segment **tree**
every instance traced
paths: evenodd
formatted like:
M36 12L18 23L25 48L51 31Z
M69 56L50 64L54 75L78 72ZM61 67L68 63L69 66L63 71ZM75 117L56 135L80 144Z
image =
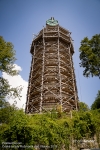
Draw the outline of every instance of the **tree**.
M13 75L18 75L19 72L13 68L15 67L14 64L15 60L16 60L15 56L15 52L13 44L11 42L7 42L2 38L4 37L0 36L0 72L2 72L0 73L5 72L10 75L15 76ZM19 92L20 92L22 88L20 87L15 88L11 88L8 81L2 77L0 77L0 100L6 99L5 98L6 96L10 96L10 97L12 96L21 98L20 97Z
M7 125L10 121L11 116L15 113L15 109L16 111L17 109L14 104L12 105L9 104L11 103L4 101L3 100L2 107L0 107L0 124L6 123ZM2 102L2 101L1 100L1 102Z
M100 79L100 34L98 34L94 35L89 41L88 37L86 37L81 41L81 45L79 49L80 53L80 61L81 59L80 67L82 67L86 69L83 71L83 75L87 77L89 77L91 74L92 78L94 76L98 76Z
M64 146L66 150L70 149L72 143L72 139L74 141L73 146L74 148L76 142L77 146L81 143L79 143L79 139L80 141L84 138L88 140L96 134L97 138L98 137L97 141L100 145L100 110L90 110L85 112L83 111L73 111L73 116L72 120L69 116L66 116L62 114L62 117L58 117L52 118L50 113L46 113L29 115L26 114L21 110L15 108L11 111L9 112L9 105L7 104L6 106L8 111L10 115L9 116L9 120L7 121L3 119L5 118L0 118L4 121L3 122L0 126L0 149L2 146L2 142L7 142L20 143L24 146L25 145L27 146L32 145L33 147L38 146L42 147L41 148L41 149L46 146L53 146L53 149L59 149L59 150L63 149ZM33 148L28 149L33 150ZM2 108L4 111L6 110Z
M95 100L91 106L92 111L93 110L98 109L100 108L100 92L99 90L97 96Z
M29 120L30 118L26 115L25 114L23 111L24 110L20 110L14 109L13 111L12 109L12 113L10 110L9 122L5 122L1 124L3 125L0 125L0 139L1 137L0 145L1 143L0 147L1 146L3 141L8 142L13 142L17 143L19 142L23 143L20 145L33 145L30 143L32 140L31 126L28 126L29 122ZM15 149L17 149L16 147Z
M79 102L79 111L88 111L89 109L88 105L83 102Z

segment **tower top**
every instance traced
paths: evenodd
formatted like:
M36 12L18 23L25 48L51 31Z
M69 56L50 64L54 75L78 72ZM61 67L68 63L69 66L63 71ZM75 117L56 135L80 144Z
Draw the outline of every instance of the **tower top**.
M55 17L51 17L51 19L49 19L46 21L46 25L54 26L58 25L58 21L53 18Z

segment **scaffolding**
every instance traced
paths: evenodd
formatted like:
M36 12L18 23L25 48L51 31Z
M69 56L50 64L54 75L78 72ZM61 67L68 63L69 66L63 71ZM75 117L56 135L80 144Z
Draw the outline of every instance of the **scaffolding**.
M61 106L63 112L68 112L71 110L78 110L78 97L77 90L76 81L73 64L72 56L74 52L73 43L72 44L71 34L69 31L63 28L58 24L54 26L51 26L47 24L39 33L40 34L36 35L32 42L31 48L30 51L32 55L31 67L30 72L28 89L27 94L26 106L25 111L27 113L39 113L47 111L50 111L55 108L59 105Z

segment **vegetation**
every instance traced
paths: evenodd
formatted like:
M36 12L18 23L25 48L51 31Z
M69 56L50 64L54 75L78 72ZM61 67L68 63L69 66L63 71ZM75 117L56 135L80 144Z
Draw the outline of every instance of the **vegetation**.
M16 60L15 56L15 52L14 47L11 42L7 42L2 38L4 37L0 36L0 70L1 74L3 72L5 72L10 75L15 76L13 75L18 75L19 72L16 69L15 71L14 64L15 60ZM8 96L8 98L14 96L12 97L16 97L20 98L20 93L22 89L21 87L11 88L8 81L2 77L0 77L0 102Z
M83 102L79 102L79 111L88 111L89 109L88 105Z
M57 149L61 150L64 144L66 150L70 150L70 145L72 145L72 139L80 140L84 137L87 139L94 136L95 134L98 138L98 143L100 143L99 137L100 133L100 109L96 110L81 111L77 112L76 111L72 111L72 118L65 113L61 113L61 115L54 110L51 113L49 112L42 114L26 115L21 109L17 109L14 105L12 106L8 103L4 103L1 108L0 111L0 143L2 146L2 142L17 142L15 143L21 142L23 146L24 145L29 146L27 145L34 146L30 148L30 150L34 149L35 146L51 146L51 147L55 146L55 149Z
M95 110L96 109L100 109L100 92L99 90L96 98L91 107L91 109Z
M80 59L81 61L80 66L84 68L83 75L87 77L91 75L92 77L94 76L98 76L100 79L100 34L98 34L94 35L89 41L88 37L86 37L81 41L81 45L79 51L80 49Z

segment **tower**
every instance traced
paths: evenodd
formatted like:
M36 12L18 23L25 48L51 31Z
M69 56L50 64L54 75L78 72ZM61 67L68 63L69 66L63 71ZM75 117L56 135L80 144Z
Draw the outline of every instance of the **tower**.
M77 110L78 108L78 99L76 82L73 64L72 56L74 52L74 50L71 37L71 33L67 30L62 27L57 23L59 22L52 17L48 20L46 22L46 27L43 28L35 37L32 42L30 52L32 55L31 67L30 72L28 89L27 94L26 106L25 111L27 113L40 113L45 111L49 111L58 106L56 105L60 105L63 111Z

